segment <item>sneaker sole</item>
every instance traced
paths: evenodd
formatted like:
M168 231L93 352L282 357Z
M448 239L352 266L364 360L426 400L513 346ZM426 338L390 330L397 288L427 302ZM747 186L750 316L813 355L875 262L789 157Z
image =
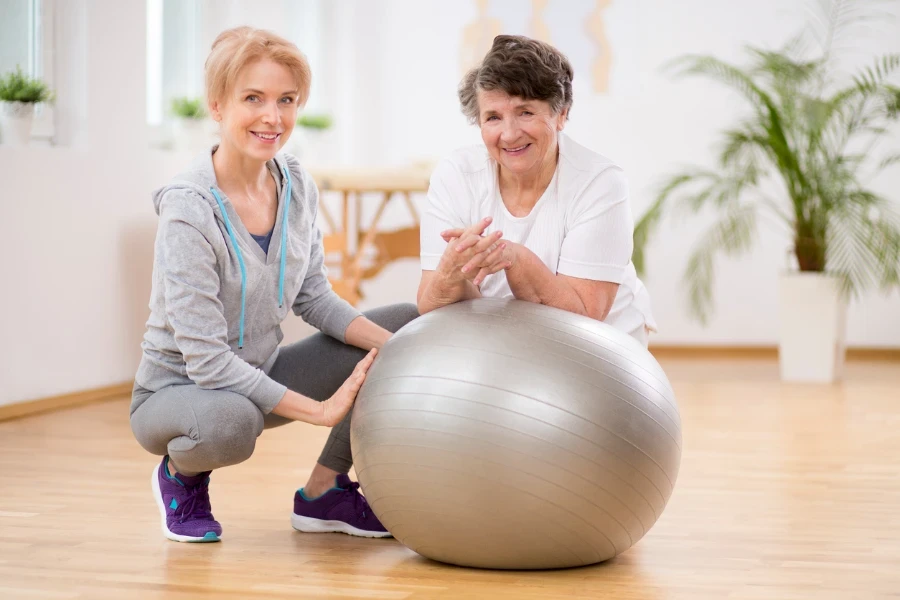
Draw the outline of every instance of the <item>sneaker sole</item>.
M206 533L203 537L181 535L170 531L167 526L167 513L162 501L162 496L159 484L159 470L162 464L157 464L156 468L153 470L151 484L155 501L161 516L161 526L163 534L167 539L179 542L188 542L199 543L218 542L221 538L211 531Z
M382 538L393 537L389 532L381 532L369 531L356 528L349 524L342 521L315 519L316 518L305 517L292 513L291 520L291 524L293 528L299 531L309 533L343 533L354 536L372 538Z

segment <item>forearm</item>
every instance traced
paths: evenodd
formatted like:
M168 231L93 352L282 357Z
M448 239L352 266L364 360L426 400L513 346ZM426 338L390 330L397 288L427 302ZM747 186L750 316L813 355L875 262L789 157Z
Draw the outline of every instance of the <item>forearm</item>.
M291 390L287 390L282 398L277 405L273 408L272 413L292 420L305 422L314 424L318 424L323 417L323 404Z
M272 379L260 369L251 365L231 351L224 342L217 339L202 339L201 335L189 331L175 330L175 341L185 360L185 370L192 382L202 389L233 392L246 397L264 412L270 411L283 395L285 387Z
M329 288L317 287L313 284L307 284L311 280L308 278L294 303L293 311L306 322L327 335L339 340L346 342L345 335L350 323L360 316L360 312Z
M525 247L520 245L516 249L517 255L516 260L512 267L506 270L507 281L514 296L518 299L554 307L582 315L589 316L588 311L583 302L575 290L557 275L551 272L538 256Z
M346 343L350 345L369 351L373 348L380 349L392 335L389 331L377 325L362 315L350 322L345 332L344 337Z
M427 285L419 292L417 300L417 307L421 315L434 310L461 301L480 298L481 294L478 288L468 280L462 277L454 277L438 268L434 273Z

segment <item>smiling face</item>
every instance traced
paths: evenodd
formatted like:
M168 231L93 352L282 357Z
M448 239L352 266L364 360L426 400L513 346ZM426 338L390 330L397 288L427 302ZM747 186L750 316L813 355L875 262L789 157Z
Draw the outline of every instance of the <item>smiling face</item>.
M549 103L539 100L528 100L510 95L500 90L478 91L479 122L483 140L490 154L500 165L502 169L507 169L517 175L538 174L544 166L555 160L558 144L558 133L563 130L566 119L566 110L554 115Z
M264 162L272 159L287 141L296 123L298 108L298 84L288 68L270 59L265 58L250 63L241 69L231 90L227 91L222 99L210 102L210 112L214 119L220 122L221 141L248 158Z

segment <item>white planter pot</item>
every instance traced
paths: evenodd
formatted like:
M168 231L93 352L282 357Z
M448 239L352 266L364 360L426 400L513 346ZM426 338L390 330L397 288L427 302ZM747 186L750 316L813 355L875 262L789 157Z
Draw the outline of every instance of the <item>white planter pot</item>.
M321 130L297 126L292 134L290 142L293 146L293 152L304 165L317 167L328 166L332 164L332 156L330 144L331 138L330 132L326 130Z
M0 105L0 139L4 145L19 146L25 146L30 142L35 107L34 103L16 102L10 102L2 101Z
M782 274L779 281L780 325L779 361L782 381L794 382L829 383L842 378L845 353L846 301L840 291L839 281L835 277L819 273L796 272Z
M200 152L210 146L212 142L212 138L208 131L208 125L206 119L175 118L173 122L173 146L176 151L194 153Z

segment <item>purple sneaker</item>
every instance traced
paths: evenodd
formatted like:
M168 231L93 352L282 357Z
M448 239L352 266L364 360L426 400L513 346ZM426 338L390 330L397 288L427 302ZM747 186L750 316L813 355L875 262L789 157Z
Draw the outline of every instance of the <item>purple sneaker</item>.
M214 542L219 541L222 531L221 525L212 516L208 490L210 472L204 472L192 477L182 475L170 476L167 469L168 455L154 469L151 483L154 495L161 517L163 534L168 539L181 542Z
M321 496L312 500L307 499L302 489L296 491L294 499L294 510L290 521L295 529L305 532L340 532L363 537L392 537L372 512L367 502L358 490L359 482L352 482L346 474L339 474L336 479L336 486Z

